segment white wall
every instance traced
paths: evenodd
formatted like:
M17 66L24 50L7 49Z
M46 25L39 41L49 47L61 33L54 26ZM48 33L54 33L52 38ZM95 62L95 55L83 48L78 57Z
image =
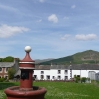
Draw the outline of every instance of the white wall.
M89 77L88 74L89 71L93 71L97 73L98 71L99 73L99 70L72 70L72 77L74 77L74 75L80 75L82 77Z
M61 69L56 70L55 69L51 69L50 71L51 75L51 79L53 80L52 76L55 76L55 80L56 78L58 81L58 76L60 76L61 79L59 80L64 80L65 78L63 77L68 76L68 72L66 73L65 74L65 70L60 70ZM59 74L58 71L59 70L62 72Z
M50 70L34 70L34 74L32 75L37 75L37 79L40 80L41 79L41 75L44 75L44 80L48 80L47 79L48 74L50 76L50 80L53 80L57 79L58 81L58 76L60 76L60 80L64 80L64 76L68 76L68 71L67 73L63 72L66 70L60 70L61 72L62 73L58 74L58 70L52 69ZM44 74L41 74L41 71L44 71ZM53 75L55 78L53 79Z
M34 70L34 74L32 75L37 75L37 79L40 80L41 79L41 75L44 75L44 79L43 80L45 79L46 81L46 76L49 75L50 75L50 70ZM41 74L41 71L44 71L44 74Z
M68 75L68 81L70 78L70 70L67 70L67 73L65 73L65 70L61 70L61 73L59 74L58 75L58 70L60 70L60 69L55 70L57 69L52 69L50 70L34 70L34 74L32 75L37 75L37 79L40 80L41 79L41 75L44 75L44 79L42 80L47 80L47 76L49 75L50 76L50 80L53 80L57 79L58 81L58 76L62 77L61 78L60 80L64 80L66 75L67 77ZM80 75L82 77L89 77L88 74L89 71L95 71L97 74L99 71L99 70L72 70L72 78L74 78L74 75ZM41 74L41 71L44 71L44 74ZM55 78L53 79L53 75Z

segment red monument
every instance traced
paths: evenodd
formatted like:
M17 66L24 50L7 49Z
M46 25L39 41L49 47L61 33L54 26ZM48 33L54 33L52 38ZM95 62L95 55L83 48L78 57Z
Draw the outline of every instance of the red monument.
M32 80L33 81L32 77L33 75L33 71L35 68L35 61L30 58L29 52L31 51L31 47L30 46L26 46L25 48L26 54L25 58L18 63L20 63L20 67L19 67L21 71L20 86L13 86L6 89L5 89L4 93L5 92L7 96L7 99L44 99L44 96L47 91L45 88L38 87L36 86L32 86L33 84Z

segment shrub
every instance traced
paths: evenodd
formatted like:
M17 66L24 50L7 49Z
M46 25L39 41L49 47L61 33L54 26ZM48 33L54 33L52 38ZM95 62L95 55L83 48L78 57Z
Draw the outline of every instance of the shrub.
M80 80L80 76L78 75L74 75L74 80L77 84Z
M81 79L82 80L80 81L85 83L87 79L86 77L82 77Z
M3 76L1 79L0 77L0 82L6 81L5 80L5 78Z
M12 68L11 67L8 71L8 77L9 79L13 79L14 78L15 70Z

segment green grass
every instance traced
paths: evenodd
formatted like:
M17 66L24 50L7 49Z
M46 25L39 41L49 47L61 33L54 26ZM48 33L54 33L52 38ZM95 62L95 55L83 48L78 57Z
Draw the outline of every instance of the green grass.
M20 84L18 83L13 83L5 82L1 82L0 85L0 99L6 99L6 94L5 96L4 89L5 89L12 86L16 86Z
M45 96L45 99L99 99L99 87L95 86L97 85L91 84L78 83L62 82L34 82L34 84L32 85L36 86L45 87L47 90L47 92ZM8 87L13 86L19 85L19 83L0 83L0 99L7 99L5 98L6 96L3 91L4 91L4 89Z

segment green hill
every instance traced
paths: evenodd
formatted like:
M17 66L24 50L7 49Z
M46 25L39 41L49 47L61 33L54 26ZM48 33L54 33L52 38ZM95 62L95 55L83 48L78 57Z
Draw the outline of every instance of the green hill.
M62 64L60 65L64 64L63 65L72 63L73 64L94 64L99 63L99 52L91 50L87 50L87 51L77 53L73 55L69 56L56 59L51 60L46 62L38 63L41 65L45 65L58 64Z

